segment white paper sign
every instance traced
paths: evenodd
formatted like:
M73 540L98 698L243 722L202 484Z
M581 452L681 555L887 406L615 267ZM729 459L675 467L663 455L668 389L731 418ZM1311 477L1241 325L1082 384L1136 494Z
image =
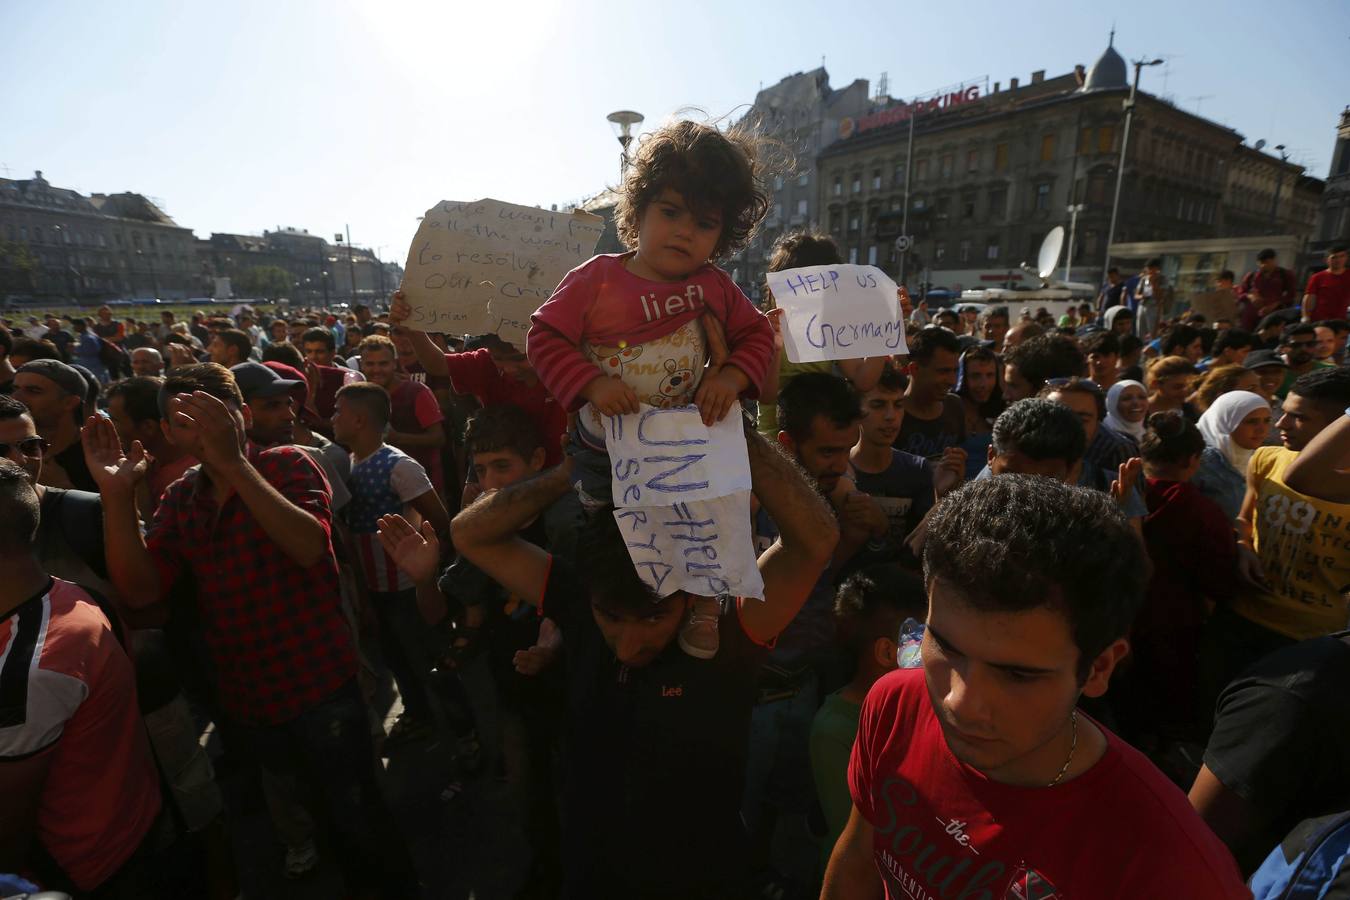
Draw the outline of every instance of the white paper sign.
M742 491L715 499L675 503L658 507L616 508L614 514L639 576L658 596L665 597L679 589L703 596L731 595L763 599L764 588L755 557L751 532L750 491Z
M720 497L751 488L748 455L738 403L721 421L710 427L704 425L697 407L687 406L663 409L642 405L638 414L605 417L606 445L610 458L614 504L618 507L656 506L678 501L686 503Z
M767 282L777 307L783 310L782 328L788 361L795 363L864 358L907 353L902 315L900 311L896 285L885 273L873 266L842 264L798 268L767 273Z
M566 273L591 257L603 229L603 218L586 212L556 212L489 199L468 202L443 201L427 211L410 248L402 289L413 311L405 324L417 330L469 334L494 333L523 350L532 314L546 301Z
M726 594L763 599L763 583L757 565L751 532L750 471L739 403L719 423L705 427L695 406L658 409L644 404L637 414L605 417L606 445L610 457L615 516L638 574L661 598L681 589L706 597Z

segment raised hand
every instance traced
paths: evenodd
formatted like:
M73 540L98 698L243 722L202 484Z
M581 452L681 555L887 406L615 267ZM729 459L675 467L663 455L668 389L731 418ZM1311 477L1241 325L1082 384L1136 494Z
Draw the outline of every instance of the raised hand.
M379 537L382 545L398 567L417 583L427 583L439 573L440 559L440 550L434 527L427 521L422 522L420 530L416 529L400 515L388 515L380 518L378 522Z
M1119 465L1117 479L1112 482L1111 493L1116 502L1123 507L1126 503L1128 498L1133 491L1142 471L1142 459L1134 457Z
M81 441L87 466L101 493L121 492L125 496L131 495L148 469L150 458L138 440L133 442L129 452L124 453L115 427L111 420L101 416L90 416L81 430Z
M527 649L516 652L513 657L513 665L518 673L531 676L539 674L551 665L556 658L561 648L561 635L552 619L545 617L541 620L538 640L534 645Z
M401 289L392 294L389 316L390 324L400 325L411 315L412 311L411 304L407 301L406 296Z
M202 391L196 391L191 394L177 394L169 400L169 426L185 438L185 443L192 448L192 454L205 465L222 470L243 460L241 426L234 413L219 399Z
M934 488L936 496L940 498L961 485L965 476L965 470L968 454L964 449L957 447L949 447L944 450L942 457L938 462L933 473Z

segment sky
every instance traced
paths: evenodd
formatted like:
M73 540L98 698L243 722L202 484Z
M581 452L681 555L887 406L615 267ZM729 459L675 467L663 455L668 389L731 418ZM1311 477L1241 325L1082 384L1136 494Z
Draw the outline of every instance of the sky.
M642 112L644 130L691 106L714 118L743 113L760 86L825 63L834 87L888 73L891 95L909 97L962 81L1022 79L1043 68L1049 78L1097 60L1114 25L1117 49L1128 59L1166 57L1168 64L1145 70L1141 88L1238 130L1251 143L1283 144L1311 174L1326 177L1341 109L1350 102L1350 6L1343 0L1291 0L1278 8L1251 0L1137 0L1125 6L1051 0L915 4L906 0L682 0L676 3L562 2L237 0L227 4L165 0L124 0L118 3L0 0L0 177L26 178L39 168L50 183L84 193L134 191L149 196L198 237L292 226L329 237L350 225L352 240L402 261L422 213L439 200L490 198L546 206L579 201L618 181L620 147L605 115L621 108Z

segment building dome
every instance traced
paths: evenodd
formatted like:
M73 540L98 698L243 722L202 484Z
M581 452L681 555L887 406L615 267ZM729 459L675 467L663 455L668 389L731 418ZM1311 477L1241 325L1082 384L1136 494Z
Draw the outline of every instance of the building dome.
M1090 69L1082 90L1089 91L1119 89L1128 87L1126 62L1114 48L1112 40L1102 55Z

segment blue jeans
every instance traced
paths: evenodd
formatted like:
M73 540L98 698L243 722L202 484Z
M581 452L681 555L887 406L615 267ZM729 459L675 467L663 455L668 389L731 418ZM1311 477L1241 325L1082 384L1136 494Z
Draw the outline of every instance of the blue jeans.
M322 815L350 891L364 891L401 900L417 896L417 879L407 846L382 796L376 778L377 764L365 708L354 677L336 692L288 722L275 725L238 724L239 737L261 765L274 773L307 779L321 805Z
M814 717L820 705L818 676L813 672L799 677L797 694L789 698L756 704L752 711L742 811L743 820L752 835L760 826L765 807L780 813L806 813L811 809L814 797L814 785L809 756L809 736Z

